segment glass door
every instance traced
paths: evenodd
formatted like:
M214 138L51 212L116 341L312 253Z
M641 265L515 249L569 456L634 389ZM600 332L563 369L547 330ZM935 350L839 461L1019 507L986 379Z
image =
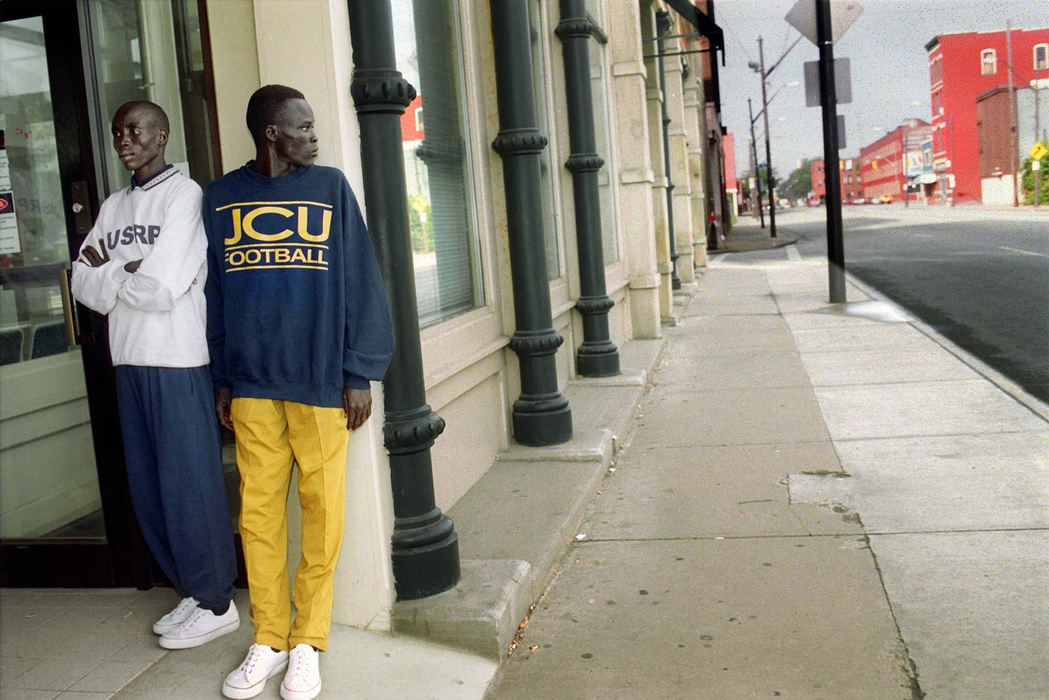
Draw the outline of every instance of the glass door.
M104 318L69 303L66 274L70 259L91 227L97 205L95 170L76 10L74 4L6 1L0 4L0 144L0 553L0 585L141 585L149 582L148 563L128 499Z

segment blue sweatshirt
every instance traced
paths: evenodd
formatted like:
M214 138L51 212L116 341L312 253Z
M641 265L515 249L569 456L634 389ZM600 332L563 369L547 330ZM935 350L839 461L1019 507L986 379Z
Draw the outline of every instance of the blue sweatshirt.
M316 165L273 178L258 174L250 163L208 184L203 195L203 219L208 241L207 332L214 388L232 388L233 396L287 400L316 406L341 407L343 387L367 388L370 380L382 380L393 354L392 326L379 267L356 200L343 174L337 169Z

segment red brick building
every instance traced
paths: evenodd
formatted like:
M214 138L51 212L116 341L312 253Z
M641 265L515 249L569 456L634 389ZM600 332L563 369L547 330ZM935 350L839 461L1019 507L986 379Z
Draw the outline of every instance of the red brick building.
M888 195L894 202L903 200L908 180L908 153L912 164L916 160L920 165L921 157L921 145L931 138L932 129L928 123L918 119L911 119L867 146L861 148L860 157L862 196L871 199L877 200L884 195Z
M416 95L401 116L402 141L411 142L421 141L424 139L423 120L423 112L422 108L421 95Z
M734 142L734 135L727 131L722 137L723 158L722 162L726 197L730 215L734 218L738 216L739 200L739 191L736 167L736 156Z
M848 203L863 197L861 167L859 158L848 158L839 161L839 167L841 179L841 185L842 199L843 203Z
M839 160L839 166L841 189L841 198L843 203L847 203L851 200L862 196L862 189L859 159L848 158ZM826 192L824 161L821 159L810 162L811 182L811 195L818 198L821 202L825 202Z
M925 47L928 53L930 76L934 168L938 181L929 187L932 201L981 201L981 189L977 109L977 97L1001 85L1008 85L1008 58L1007 31L944 34L933 38ZM1046 64L1049 51L1049 28L1011 30L1011 45L1013 78L1017 87L1027 87L1032 80L1049 76Z
M822 160L814 160L810 162L811 184L810 196L818 198L822 202L826 195L826 188L824 166L824 161Z

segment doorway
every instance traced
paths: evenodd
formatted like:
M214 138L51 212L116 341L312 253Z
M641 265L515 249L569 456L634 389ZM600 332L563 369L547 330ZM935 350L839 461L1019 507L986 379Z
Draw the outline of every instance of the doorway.
M89 231L98 200L77 15L63 4L16 2L0 4L0 122L0 189L5 207L0 212L0 385L0 581L4 585L62 585L79 586L142 585L148 581L148 561L129 506L104 318L72 306L66 291L68 262Z
M120 103L146 98L164 106L172 122L167 158L202 186L219 174L212 94L205 65L206 20L199 0L97 0L93 2L3 0L0 9L0 185L0 586L146 586L163 581L138 531L128 492L105 318L71 301L67 289L70 255L75 255L92 225L102 197L127 185L129 176L109 146L108 121ZM235 466L229 464L231 492L236 492Z

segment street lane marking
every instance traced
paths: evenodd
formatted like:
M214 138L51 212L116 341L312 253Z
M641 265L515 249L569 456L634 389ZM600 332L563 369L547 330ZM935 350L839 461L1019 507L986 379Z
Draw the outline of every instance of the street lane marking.
M1029 251L1003 246L999 246L999 249L1002 250L1013 252L1025 255L1041 257L1049 257L1049 254L1042 253Z

